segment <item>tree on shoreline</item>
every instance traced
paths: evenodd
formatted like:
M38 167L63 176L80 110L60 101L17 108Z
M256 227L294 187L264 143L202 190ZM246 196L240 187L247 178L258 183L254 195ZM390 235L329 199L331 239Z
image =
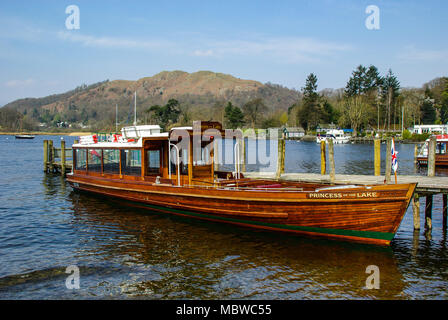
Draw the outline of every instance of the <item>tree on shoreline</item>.
M441 95L441 99L440 116L441 121L443 124L447 124L448 122L448 78L445 78L445 88Z
M382 86L382 94L384 103L386 107L384 129L386 128L386 121L387 123L387 130L389 131L391 127L391 116L392 118L395 130L395 125L397 117L396 106L397 108L397 102L400 92L400 84L397 78L393 73L390 68L388 72L384 78ZM400 113L398 112L398 118Z
M234 129L242 127L245 123L244 119L244 115L240 108L236 106L233 106L231 102L229 101L226 106L224 111L225 113L224 118L225 116L226 123L226 127L229 128Z
M307 76L305 85L302 89L302 103L297 114L298 118L301 125L305 130L315 129L319 123L319 95L317 92L317 76L312 73Z
M256 98L251 100L244 104L242 108L244 113L250 122L251 122L252 128L255 128L259 123L262 118L262 114L268 109L267 107L261 98Z
M178 120L181 113L180 106L178 101L174 99L170 99L165 106L154 105L147 109L147 112L153 116L153 122L160 125L165 131L170 125L175 124Z
M379 90L383 84L383 80L380 75L376 67L372 65L369 68L359 65L353 72L347 83L344 93L345 103L345 107L341 121L343 123L349 123L353 131L353 135L356 135L358 130L363 126L376 124L380 123L375 115L379 113Z

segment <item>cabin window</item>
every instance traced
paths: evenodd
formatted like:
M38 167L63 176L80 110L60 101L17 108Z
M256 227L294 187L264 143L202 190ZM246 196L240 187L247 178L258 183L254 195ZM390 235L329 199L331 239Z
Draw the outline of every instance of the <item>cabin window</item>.
M151 175L152 174L159 174L160 172L160 150L147 150L147 174Z
M102 150L100 149L88 149L88 171L93 172L101 172L102 152Z
M176 170L177 162L177 153L175 148L172 148L170 151L170 161L169 165L171 168L171 173L178 175L177 174L177 168Z
M178 161L177 156L177 151L175 147L171 148L170 153L171 163L169 164L171 167L171 173L177 175L177 166L179 160L180 174L183 175L188 175L188 150L184 149L181 148L179 152L180 156Z
M121 162L122 174L127 175L131 175L140 176L141 174L141 150L128 149L126 150L121 150Z
M86 149L76 149L75 158L76 159L75 164L75 170L85 170L86 168Z
M119 174L120 172L120 167L119 169L120 163L120 157L119 150L117 149L113 149L109 150L105 149L104 151L103 149L103 171L104 173L113 174Z
M442 154L442 155L446 154L446 149L447 147L445 143L439 143L437 144L436 153L438 154Z
M181 149L181 160L180 158L181 174L184 175L188 175L188 150L184 149Z
M195 166L199 166L208 165L211 163L210 152L211 152L208 146L203 146L205 147L199 147L195 148L194 154L193 165Z

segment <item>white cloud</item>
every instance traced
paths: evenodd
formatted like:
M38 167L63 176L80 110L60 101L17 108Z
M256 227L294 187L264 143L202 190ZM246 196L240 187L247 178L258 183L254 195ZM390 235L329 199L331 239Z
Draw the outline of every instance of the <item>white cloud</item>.
M27 87L33 85L35 82L35 80L30 78L29 79L23 80L11 80L6 82L5 85L6 87L13 88Z
M45 35L45 31L33 24L32 24L27 20L23 20L18 18L6 16L7 15L0 14L0 38L4 39L8 39L21 40L31 42L36 42L41 41L43 36Z
M57 33L57 37L61 40L68 41L90 47L154 50L164 50L164 52L173 52L179 54L184 54L189 52L191 56L202 57L221 57L244 56L251 57L258 56L290 63L313 62L322 61L323 58L327 59L340 52L348 51L352 49L350 45L328 42L310 38L287 37L275 38L262 38L258 37L250 40L209 40L199 37L192 39L173 40L167 39L162 40L158 39L141 39L143 40L113 37L101 37L89 35L84 35L83 33L62 31Z
M211 49L207 50L195 50L193 53L194 56L206 57L207 56L213 56L214 54L213 50L209 50Z
M138 48L151 49L167 47L172 45L172 43L165 41L158 41L138 40L121 38L111 37L100 37L88 35L80 34L82 33L61 31L57 33L57 37L62 40L70 41L72 42L79 43L84 46L94 47L117 48L129 49L132 48Z
M433 50L417 49L414 45L410 45L405 47L402 52L398 53L398 58L405 61L410 62L422 61L427 62L432 62L445 61L448 57L448 50Z
M195 50L192 55L201 56L205 56L228 57L229 55L248 56L264 56L291 63L310 62L317 62L341 52L349 51L353 48L349 45L326 42L309 38L283 37L281 38L272 38L248 40L213 41L204 46L208 49Z

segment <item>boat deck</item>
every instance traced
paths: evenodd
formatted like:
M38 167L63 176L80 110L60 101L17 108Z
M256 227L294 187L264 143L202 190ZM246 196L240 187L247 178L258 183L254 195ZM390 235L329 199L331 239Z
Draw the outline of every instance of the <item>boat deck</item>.
M398 183L418 183L416 191L420 193L448 193L448 177L434 177L411 175L398 175ZM363 185L380 184L384 183L384 176L360 175L353 175L335 174L335 184L358 184ZM283 173L280 178L281 180L292 181L296 181L316 183L330 183L330 175L323 175L315 173ZM276 174L272 172L243 172L244 176L248 178L265 179L275 179Z

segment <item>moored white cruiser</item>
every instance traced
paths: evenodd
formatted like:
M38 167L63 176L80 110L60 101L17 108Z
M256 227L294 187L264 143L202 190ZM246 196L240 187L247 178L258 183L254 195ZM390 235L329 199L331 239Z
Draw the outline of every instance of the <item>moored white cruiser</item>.
M316 142L319 143L323 141L327 142L328 139L332 139L335 144L338 144L347 143L350 141L350 137L345 135L343 130L333 129L329 129L325 134L321 135L317 134L319 135L316 138Z

